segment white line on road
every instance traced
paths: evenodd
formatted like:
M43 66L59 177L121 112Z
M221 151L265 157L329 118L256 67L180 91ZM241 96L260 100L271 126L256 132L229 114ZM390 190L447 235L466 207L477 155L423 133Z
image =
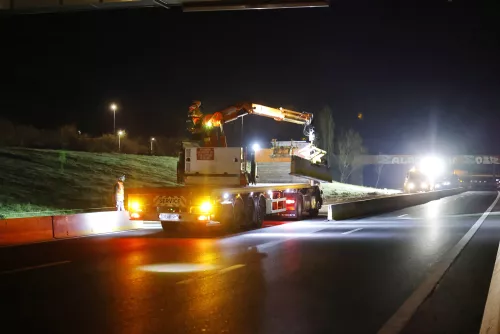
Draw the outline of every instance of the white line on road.
M20 268L6 271L0 272L0 275L4 275L16 273L21 272L38 269L43 268L60 265L69 263L72 261L58 261L60 262L56 262L39 265L35 266L27 267Z
M213 277L217 275L223 274L237 269L245 267L245 264L238 264L218 270L215 274L210 275L202 277L197 278L200 279L201 279L209 277ZM197 279L195 278L191 278L189 279L183 280L176 283L178 285L183 285L188 284L195 281Z
M383 326L377 333L380 334L395 334L401 332L420 306L431 293L459 254L481 226L484 221L500 199L500 193L497 193L497 197L494 201L476 222L454 247L441 259L441 261L435 264L424 280L412 294Z
M244 264L238 264L225 268L222 269L217 273L221 274L234 270L241 268L245 266Z
M499 333L500 327L499 319L500 313L500 243L499 246L492 276L489 289L484 311L480 330L480 334L488 334Z
M340 233L344 235L350 234L363 229L364 228L357 228L346 232Z
M399 216L396 218L401 218L409 215L407 214L403 214Z

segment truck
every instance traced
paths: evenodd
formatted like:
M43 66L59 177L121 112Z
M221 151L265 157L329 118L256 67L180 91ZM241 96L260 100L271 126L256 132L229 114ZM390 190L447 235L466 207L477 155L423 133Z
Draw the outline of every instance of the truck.
M319 186L319 182L332 181L322 176L328 168L321 158L327 153L314 145L314 129L311 124L314 115L282 108L274 108L252 103L237 104L212 114L203 114L200 109L201 102L194 101L188 112L187 128L190 134L189 140L182 143L177 166L177 179L179 186L155 188L136 188L127 190L127 209L132 220L158 221L165 231L179 225L200 226L219 226L228 231L234 231L241 228L260 228L268 215L299 220L304 216L316 217L323 203L322 192ZM255 153L241 147L227 147L223 125L250 114L272 118L276 120L304 125L304 133L310 142L306 149L296 150L291 157L291 171L309 181L304 183L284 184L257 184Z

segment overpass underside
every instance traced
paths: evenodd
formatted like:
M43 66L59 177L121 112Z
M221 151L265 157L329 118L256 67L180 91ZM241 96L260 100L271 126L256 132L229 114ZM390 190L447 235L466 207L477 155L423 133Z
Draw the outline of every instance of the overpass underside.
M103 9L136 8L157 7L169 9L177 9L188 12L191 11L214 11L237 10L275 9L286 8L301 8L328 7L328 1L308 0L269 0L267 1L257 0L154 0L0 0L0 12L21 13L46 13L64 11L79 11Z

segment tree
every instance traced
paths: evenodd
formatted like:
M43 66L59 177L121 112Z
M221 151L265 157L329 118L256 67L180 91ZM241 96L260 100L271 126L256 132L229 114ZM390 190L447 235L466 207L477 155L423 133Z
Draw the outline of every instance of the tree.
M375 170L377 175L377 179L376 183L375 188L378 188L378 186L380 178L384 165L385 164L379 164L375 165Z
M316 130L317 132L317 146L327 152L326 158L328 167L330 167L333 161L334 153L334 145L335 125L333 117L331 108L329 106L325 106L318 114L315 124L317 124Z
M363 146L362 139L361 135L357 132L351 129L350 128L347 132L343 132L337 141L337 151L338 153L336 157L338 162L338 166L340 174L340 182L344 183L348 181L351 174L354 168L353 163L355 156L362 154L366 152L366 150Z

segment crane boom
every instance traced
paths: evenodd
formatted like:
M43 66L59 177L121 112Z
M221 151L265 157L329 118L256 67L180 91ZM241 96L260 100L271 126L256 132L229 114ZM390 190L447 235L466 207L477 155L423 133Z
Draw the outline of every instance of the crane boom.
M313 118L313 114L309 113L300 112L294 111L288 109L280 108L279 109L257 104L252 104L251 112L250 110L249 113L261 116L273 118L277 121L283 121L297 124L302 125L310 125Z
M308 136L311 143L314 142L315 135L314 130L311 125L313 118L313 113L299 112L283 108L275 108L253 103L242 103L233 105L212 114L203 114L200 109L201 105L201 101L193 101L188 113L190 119L188 129L191 134L199 140L204 136L205 145L223 147L227 145L225 139L223 125L239 118L250 114L275 119L273 120L303 125L304 127L304 135Z

